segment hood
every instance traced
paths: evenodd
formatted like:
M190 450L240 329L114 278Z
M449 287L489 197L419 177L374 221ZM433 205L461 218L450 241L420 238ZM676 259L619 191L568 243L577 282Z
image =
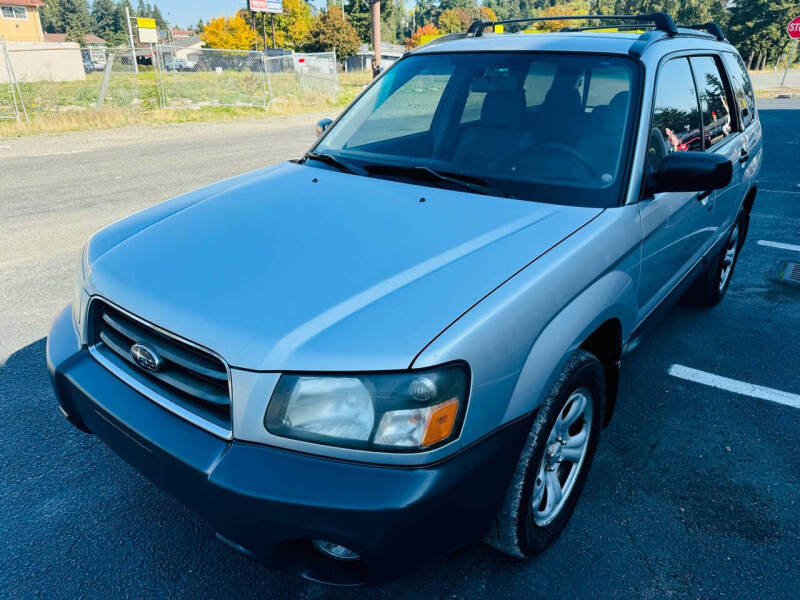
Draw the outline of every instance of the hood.
M546 205L362 177L291 163L234 179L176 211L154 211L160 217L93 257L87 288L90 293L98 294L146 320L218 353L233 367L275 371L342 371L404 369L431 339L507 279L600 213L602 209Z

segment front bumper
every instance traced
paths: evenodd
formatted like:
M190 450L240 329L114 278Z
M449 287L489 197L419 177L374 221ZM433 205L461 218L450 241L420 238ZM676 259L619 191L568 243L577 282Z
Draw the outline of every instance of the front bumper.
M47 359L58 401L73 425L95 434L136 469L208 519L225 541L268 565L326 583L352 585L378 581L402 574L420 563L483 537L499 509L529 428L531 419L518 420L441 462L417 467L380 466L313 456L266 446L216 438L153 403L104 369L78 344L69 308L59 315L48 338ZM352 549L362 558L357 561L339 561L320 554L310 542L314 539L330 540Z

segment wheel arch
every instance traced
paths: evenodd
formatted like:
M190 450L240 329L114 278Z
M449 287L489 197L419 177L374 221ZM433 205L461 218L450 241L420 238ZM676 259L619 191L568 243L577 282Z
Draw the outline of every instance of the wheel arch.
M603 423L607 424L614 406L618 387L619 367L624 341L630 333L635 322L636 306L636 287L634 279L627 272L613 271L600 278L561 310L538 335L528 354L516 383L503 420L507 421L534 410L540 405L572 354L581 347L598 357L604 368L607 381L606 409Z
M623 344L622 324L618 317L613 317L605 322L596 329L580 344L580 348L589 352L598 358L603 366L606 383L605 411L603 418L603 427L607 426L611 419L616 402L619 384L619 376Z

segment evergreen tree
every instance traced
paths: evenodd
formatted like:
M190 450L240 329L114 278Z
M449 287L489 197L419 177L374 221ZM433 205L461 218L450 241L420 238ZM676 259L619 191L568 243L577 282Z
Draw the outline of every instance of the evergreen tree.
M346 5L345 9L346 15L346 20L355 28L361 42L369 44L371 39L371 17L369 0L350 0Z
M91 17L87 0L60 0L60 4L63 26L63 30L67 35L67 39L70 41L82 42L83 36L91 32Z
M41 10L41 21L43 30L49 33L64 33L64 25L62 15L62 9L59 0L48 0Z
M152 17L156 20L156 24L158 29L167 29L168 25L165 19L158 6L155 3L152 8Z
M96 34L110 43L112 39L117 32L116 12L116 8L112 0L94 0L91 11L92 31Z

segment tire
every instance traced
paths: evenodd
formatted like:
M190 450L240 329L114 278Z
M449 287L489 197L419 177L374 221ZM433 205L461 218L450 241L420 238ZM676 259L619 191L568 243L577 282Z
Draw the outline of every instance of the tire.
M698 277L686 293L684 300L689 304L700 307L711 307L719 303L725 295L730 284L733 274L747 230L747 215L742 212L737 219L723 247L707 268Z
M582 349L572 355L538 411L518 462L502 508L485 541L504 553L525 559L543 550L556 540L565 527L574 510L586 480L596 448L605 407L605 380L603 367L598 358ZM582 403L585 407L564 431L562 425L567 425L572 418L572 408L579 410ZM549 491L555 482L561 490L561 500ZM583 431L586 436L585 442L578 443ZM565 439L561 439L559 431L563 432Z

